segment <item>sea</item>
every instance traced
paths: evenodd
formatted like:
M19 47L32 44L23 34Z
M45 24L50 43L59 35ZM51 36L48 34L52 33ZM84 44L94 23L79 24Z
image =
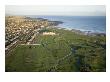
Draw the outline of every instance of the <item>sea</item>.
M106 33L106 16L32 16L30 17L39 18L43 18L53 21L62 21L63 23L58 25L58 27L69 29L69 30L74 29L84 31L89 31L95 33Z

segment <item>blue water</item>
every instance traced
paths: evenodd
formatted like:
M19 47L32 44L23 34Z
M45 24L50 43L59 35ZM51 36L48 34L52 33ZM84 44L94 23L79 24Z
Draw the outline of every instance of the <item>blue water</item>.
M106 17L104 16L35 16L33 17L40 18L38 17L43 18L44 18L54 21L61 21L65 23L59 25L58 26L69 29L75 29L83 31L89 31L93 32L106 33Z

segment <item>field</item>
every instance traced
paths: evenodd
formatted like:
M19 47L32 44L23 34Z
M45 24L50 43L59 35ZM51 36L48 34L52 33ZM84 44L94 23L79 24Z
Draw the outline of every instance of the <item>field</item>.
M68 30L59 29L53 28L49 28L45 30L48 31L56 33L56 35L42 35L42 31L41 30L39 34L37 34L31 45L18 45L10 54L6 56L6 67L5 65L6 71L27 72L49 72L71 72L87 72L85 71L91 72L106 71L106 37L104 36L93 36L83 35L77 34ZM32 45L35 44L37 45Z

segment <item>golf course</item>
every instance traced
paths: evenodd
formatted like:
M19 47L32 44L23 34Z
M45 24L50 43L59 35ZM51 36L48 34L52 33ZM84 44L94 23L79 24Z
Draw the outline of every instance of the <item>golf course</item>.
M28 44L20 44L15 48L12 50L10 52L5 58L6 61L4 62L6 63L5 67L7 72L102 72L106 71L106 36L98 35L88 35L80 34L73 32L70 30L54 28L47 28L39 31L39 33L37 33L35 37L31 43L27 45ZM46 35L45 36L46 32L54 33L53 34L53 35L50 34Z

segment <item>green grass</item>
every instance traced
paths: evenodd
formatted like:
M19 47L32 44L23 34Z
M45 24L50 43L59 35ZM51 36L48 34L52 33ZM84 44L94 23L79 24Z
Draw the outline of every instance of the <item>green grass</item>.
M44 36L41 34L37 35L35 39L34 38L34 43L38 43L42 45L35 45L30 47L29 45L20 45L16 48L13 51L9 56L6 56L6 71L44 71L56 71L60 72L60 71L64 72L64 71L66 72L71 71L69 72L86 71L106 71L106 37L102 36L89 36L76 34L73 32L66 30L51 28L47 30L54 32L59 35L51 36ZM71 54L70 56L65 58L65 59L58 62L56 62L60 59L61 59L70 53L72 52L72 56ZM56 69L51 67L56 65L57 64L58 64ZM74 51L70 50L73 49Z
M30 46L21 45L19 46L15 49L11 55L12 56L6 57L6 63L7 61L6 65L6 69L8 67L7 71L8 70L13 71L42 71L40 70L46 71L46 69L47 69L52 65L54 64L55 60L51 54L50 52L49 52L41 46L32 46L30 49ZM46 68L45 69L45 70L42 69Z

